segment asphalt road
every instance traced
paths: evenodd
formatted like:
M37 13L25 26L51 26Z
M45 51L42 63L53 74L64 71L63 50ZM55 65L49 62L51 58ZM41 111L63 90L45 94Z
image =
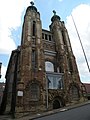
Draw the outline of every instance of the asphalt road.
M76 108L62 112L57 113L52 115L47 116L36 119L33 120L90 120L90 104L89 104Z

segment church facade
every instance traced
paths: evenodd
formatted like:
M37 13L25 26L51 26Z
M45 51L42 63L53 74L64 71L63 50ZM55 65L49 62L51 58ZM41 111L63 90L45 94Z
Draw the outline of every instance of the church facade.
M82 100L83 96L83 89L82 84L80 80L79 74L76 62L75 57L73 53L68 33L64 23L56 13L54 10L54 14L51 19L50 30L48 30L42 29L42 22L40 18L40 14L37 9L34 5L32 5L27 8L24 18L24 20L22 29L22 33L21 44L16 50L13 50L11 55L6 74L6 88L5 86L6 93L5 91L6 97L6 111L11 111L11 113L14 109L16 112L21 112L28 111L35 112L49 110L60 108L73 103L79 102Z

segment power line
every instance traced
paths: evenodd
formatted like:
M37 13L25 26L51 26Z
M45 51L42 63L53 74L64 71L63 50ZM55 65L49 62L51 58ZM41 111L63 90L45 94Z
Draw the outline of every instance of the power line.
M90 69L87 58L84 50L82 42L78 31L73 17L72 14L71 14L74 25L79 39L82 49L85 59L89 72L90 72Z

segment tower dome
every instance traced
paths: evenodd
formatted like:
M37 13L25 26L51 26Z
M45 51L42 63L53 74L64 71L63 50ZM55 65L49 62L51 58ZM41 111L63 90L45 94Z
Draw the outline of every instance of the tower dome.
M53 10L54 15L53 16L51 19L52 22L56 21L54 20L59 20L60 22L60 18L57 14L56 16L56 12L57 11Z
M34 2L31 1L30 4L32 5L28 7L26 11L31 10L37 12L37 8L34 6Z

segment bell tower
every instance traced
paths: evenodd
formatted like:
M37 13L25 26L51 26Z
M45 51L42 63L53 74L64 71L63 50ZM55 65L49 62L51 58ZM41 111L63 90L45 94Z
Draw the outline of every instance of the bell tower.
M43 51L42 34L42 24L40 18L40 13L38 12L36 7L35 7L33 2L31 2L31 6L28 7L25 14L24 19L23 27L22 32L21 48L20 63L21 67L20 72L20 78L21 76L20 84L18 84L18 91L23 90L24 93L23 100L25 104L24 105L26 104L31 107L33 106L31 105L37 106L33 104L39 104L40 101L44 102L43 101L43 97L41 97L42 91L41 93L43 87L45 87L43 83L43 79L44 73L43 75L44 70L43 59ZM29 107L28 109L30 109Z
M75 57L73 53L69 37L68 32L65 26L64 21L61 21L60 17L58 15L57 16L55 11L54 10L53 12L54 14L52 18L51 19L52 22L50 26L50 30L52 33L53 38L55 41L56 46L57 58L57 63L59 67L60 71L60 72L64 73L64 89L66 90L66 94L69 94L67 93L70 88L68 87L71 86L71 84L79 87L81 87L77 85L81 85L80 83L80 79L78 69L76 63ZM78 94L81 94L81 92L79 91L80 93Z

